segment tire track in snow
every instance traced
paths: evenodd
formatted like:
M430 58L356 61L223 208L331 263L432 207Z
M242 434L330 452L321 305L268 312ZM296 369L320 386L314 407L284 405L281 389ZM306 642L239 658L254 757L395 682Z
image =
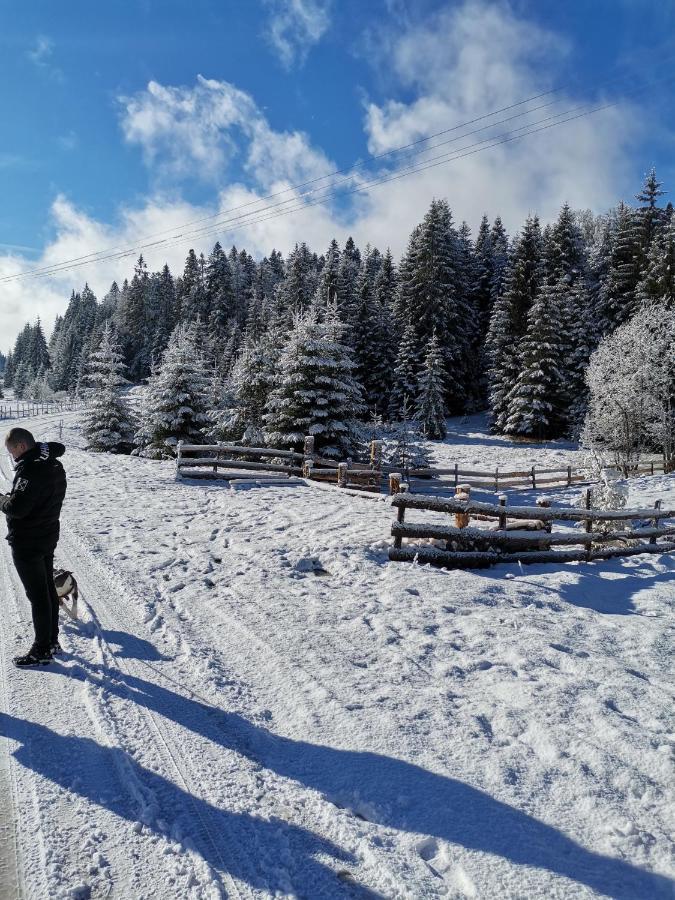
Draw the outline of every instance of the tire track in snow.
M0 811L0 900L23 900L24 896L18 827L19 798L17 781L16 764L9 750L9 741L4 739L0 753L0 790L6 799ZM0 617L0 645L6 649L1 665L3 671L0 675L0 710L9 714L10 706L10 693L7 673L9 641L6 631L5 614L10 596L14 602L14 592L9 590L5 552L3 549L2 568L2 584L5 609Z
M152 735L153 749L162 760L165 777L171 773L188 798L192 799L191 808L204 844L208 844L220 864L217 877L221 888L227 891L226 896L243 897L254 896L246 886L238 885L228 873L227 857L237 856L240 860L246 857L246 850L240 845L234 848L231 841L221 833L217 836L214 832L215 826L193 798L209 801L208 793L193 767L188 772L188 766L178 760L188 758L184 748L177 746L158 716L152 710L135 704L135 708L147 725L146 738ZM118 680L124 690L129 676L142 680L147 673L138 661L128 658L123 661L114 652L105 637L104 629L123 631L125 627L111 611L104 599L105 591L100 588L101 580L113 591L120 586L107 575L102 564L90 557L85 559L86 550L79 540L76 547L72 532L66 523L58 553L77 573L79 583L83 589L82 598L94 625L104 676L109 679ZM116 734L123 742L122 727L114 725ZM126 692L133 703L133 694L127 687ZM161 809L162 804L157 802L157 808ZM167 805L172 805L170 798Z
M264 816L275 815L287 820L289 813L293 821L300 817L299 826L309 831L316 831L318 822L322 834L326 833L327 811L332 822L324 838L339 846L347 843L357 850L359 842L352 833L362 828L362 824L332 799L293 783L290 789L284 785L284 779L265 769L264 779L258 773L262 768L256 757L256 748L233 727L233 734L229 736L230 746L240 755L237 759L237 768L248 768L250 775L245 807L249 815L259 812ZM84 596L96 604L102 602L104 626L123 627L103 598L117 590L119 595L120 584L127 580L124 574L117 571L117 567L94 557L85 536L66 527L63 548L78 565L78 577L83 571ZM272 667L278 662L278 657L267 644L233 620L227 619L228 637L232 642L233 654L244 643L255 648L257 661L262 656L273 657ZM153 616L149 623L161 621L160 630L171 628L165 620L167 604L179 618L182 614L180 609L163 597L163 613L157 613L154 601L141 600L132 589L127 600L134 603L137 609L145 605ZM334 891L330 891L326 896L359 897L363 889L355 878L354 883L336 880ZM142 661L125 659L123 665L118 657L115 665L141 679L147 675L148 664ZM208 792L195 771L186 772L181 764L182 776L188 785L197 785L191 793L207 798ZM180 617L171 636L180 646L185 642L183 635L190 630L190 623ZM397 878L384 859L377 859L377 872L393 885L397 883ZM181 679L182 690L202 700L202 693L194 691ZM233 784L233 790L241 795L243 787L240 779ZM295 877L302 879L303 871L291 865ZM325 896L318 886L309 897ZM263 791L266 805L261 806L256 797ZM251 880L260 879L260 868L250 874ZM93 579L110 589L93 588ZM249 718L252 710L243 708L240 714ZM179 758L184 761L191 755L183 750ZM299 806L293 801L299 790L301 799ZM151 666L152 671L166 678L166 674ZM306 896L304 884L300 889L299 896ZM294 845L288 844L288 853L293 855ZM240 846L238 852L251 853ZM184 674L188 680L191 674L188 670ZM190 645L182 651L192 652ZM301 844L297 849L299 853L303 853ZM297 692L291 691L292 697L297 697ZM264 846L259 858L264 858ZM252 704L253 700L247 697L247 703ZM104 630L98 627L99 635ZM220 621L219 614L213 616ZM220 707L215 708L222 715ZM283 685L288 688L288 680Z

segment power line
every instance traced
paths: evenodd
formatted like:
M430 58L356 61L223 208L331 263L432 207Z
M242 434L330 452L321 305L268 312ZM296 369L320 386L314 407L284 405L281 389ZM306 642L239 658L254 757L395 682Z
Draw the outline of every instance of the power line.
M150 242L137 243L132 247L109 248L72 259L0 278L0 283L31 277L48 277L84 265L127 257L137 252L157 246L171 247L188 238L203 237L217 232L228 226L246 227L304 209L338 196L348 196L453 161L582 117L616 105L618 100L587 109L582 105L549 116L537 122L527 124L512 132L486 138L452 153L426 160L423 165L411 165L346 191L331 185L313 189L280 202L256 209L239 216L221 219L226 213L241 210L344 173L343 183L352 181L355 169L369 163L429 142L435 138L452 132L562 90L558 88L535 96L386 152L347 169L339 170L233 208L194 220L187 226L209 221L211 225L174 235L179 226L147 236L152 237L173 232L174 236ZM414 151L408 158L425 154L445 145L554 105L560 101L554 100L438 143ZM300 201L300 204L271 215L260 215ZM305 198L320 192L328 192L313 201L305 203ZM634 89L631 93L643 91L659 82L653 82ZM567 116L544 127L532 127ZM584 110L577 115L569 115L578 110Z
M484 151L566 123L592 114L615 105L618 101L591 108L562 120L536 127L524 126L530 130L517 129L522 133L511 132L501 136L499 140L494 140L486 146L470 145L474 149L463 148L463 152L455 152L443 155L415 166L408 166L405 170L392 173L361 185L348 191L341 192L338 196L347 196L359 193L364 193L374 187L400 180L413 174L436 168L449 162L468 157ZM272 214L256 218L254 214L241 218L245 220L239 223L237 227L248 227L278 218L295 212L299 212L326 201L336 194L331 194L313 199L309 202L303 202L292 208L274 212ZM128 257L143 249L143 247L136 247L104 257L95 261L103 261ZM204 237L222 230L225 225L221 224L201 229L189 235L191 239L195 237ZM186 235L181 235L163 244L167 248L185 242ZM61 269L31 276L38 278L50 277L58 271L65 271L75 267L66 265Z

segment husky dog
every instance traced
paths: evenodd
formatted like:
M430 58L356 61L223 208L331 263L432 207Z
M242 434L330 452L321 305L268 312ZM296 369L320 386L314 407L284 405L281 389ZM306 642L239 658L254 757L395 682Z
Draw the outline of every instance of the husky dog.
M60 605L70 618L77 620L78 614L78 587L76 579L72 572L59 569L54 569L54 581Z

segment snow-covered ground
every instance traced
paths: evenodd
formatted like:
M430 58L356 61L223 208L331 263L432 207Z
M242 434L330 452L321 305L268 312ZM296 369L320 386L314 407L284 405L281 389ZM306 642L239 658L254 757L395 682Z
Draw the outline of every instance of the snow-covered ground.
M58 561L76 572L84 597L83 623L64 626L65 659L44 670L19 672L7 663L29 636L28 610L4 546L1 557L0 789L12 799L0 818L0 867L10 895L31 898L187 898L292 896L313 898L673 898L672 640L675 558L652 556L600 563L452 572L386 561L392 511L386 498L361 497L299 483L234 490L214 483L175 482L172 464L85 453L67 415L69 489ZM572 445L516 445L482 433L478 419L455 425L436 458L479 467L575 464ZM631 505L675 504L675 477L656 476L631 482ZM57 416L22 422L44 437L54 437ZM571 502L579 488L556 492L560 502Z

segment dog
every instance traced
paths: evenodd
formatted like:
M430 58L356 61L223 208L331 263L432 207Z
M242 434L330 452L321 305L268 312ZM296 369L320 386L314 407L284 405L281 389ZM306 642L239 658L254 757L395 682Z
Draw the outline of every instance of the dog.
M60 605L68 616L74 620L78 620L78 587L76 579L72 572L60 569L54 569L54 581Z

